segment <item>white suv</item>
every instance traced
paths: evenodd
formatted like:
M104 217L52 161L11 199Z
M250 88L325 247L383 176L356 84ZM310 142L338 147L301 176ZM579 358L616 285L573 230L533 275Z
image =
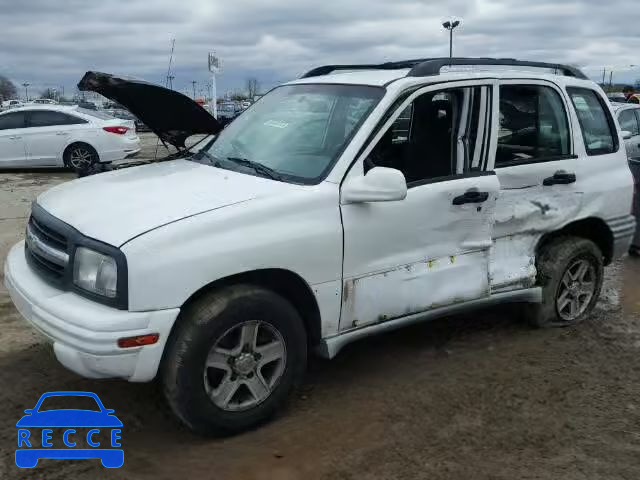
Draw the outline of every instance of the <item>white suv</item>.
M160 376L169 404L184 423L198 433L233 432L254 426L275 412L304 373L308 351L332 358L350 341L426 319L502 302L521 302L523 314L537 327L574 325L590 314L599 296L605 267L627 250L636 224L630 212L633 187L621 136L603 91L576 69L560 65L485 59L433 59L382 64L320 67L264 96L224 130L205 112L175 92L102 74L90 74L80 83L124 105L162 137L180 148L182 158L90 176L52 188L36 199L24 241L12 248L5 266L5 282L18 309L30 323L52 341L59 362L81 375L94 378L119 377L140 383ZM194 132L219 133L194 154L184 148L184 138ZM156 118L146 110L159 103L172 114ZM479 65L474 71L457 65Z

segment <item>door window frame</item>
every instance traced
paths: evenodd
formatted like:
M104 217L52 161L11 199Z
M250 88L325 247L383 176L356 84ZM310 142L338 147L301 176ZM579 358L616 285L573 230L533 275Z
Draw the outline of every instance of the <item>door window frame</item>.
M77 116L69 114L68 113L54 110L49 110L43 109L39 110L35 109L33 110L25 111L25 120L26 128L38 128L61 127L65 127L75 125L81 125L89 123L88 121ZM31 120L32 114L38 112L46 112L60 114L66 117L72 118L77 121L74 123L70 123L47 125L32 125Z
M25 111L20 111L14 112L10 111L0 117L1 118L3 117L7 117L13 115L20 115L20 113L23 117L23 124L21 127L7 128L0 128L0 132L3 132L9 130L14 130L27 128L27 115Z
M381 119L372 130L371 134L344 175L341 184L351 175L364 175L364 161L378 144L384 135L392 126L405 109L419 96L428 93L466 88L487 87L489 97L485 117L486 124L481 149L480 170L472 170L464 173L421 180L406 185L409 190L418 186L470 177L475 177L494 174L491 168L497 145L497 135L493 135L492 131L497 131L499 117L496 115L498 103L498 96L496 92L498 85L498 79L476 79L458 81L442 82L410 88L399 94L397 100L390 106ZM465 160L457 158L456 165Z
M586 155L590 157L594 156L609 155L617 153L620 149L620 144L618 132L618 127L616 126L617 118L611 110L608 103L597 90L585 86L567 85L566 89L567 95L571 102L573 110L579 123L584 148ZM591 93L595 96L601 107L605 115L614 146L611 150L607 149L589 149L583 125L572 97L572 91L586 91Z
M517 86L548 87L555 91L555 92L561 100L567 122L569 141L569 154L525 159L511 162L509 165L495 166L495 158L496 154L494 151L492 169L498 169L509 168L524 165L563 160L573 160L577 159L576 148L574 134L574 122L571 113L572 111L568 101L569 100L563 89L558 85L550 81L539 79L502 79L499 81L498 94L498 120L499 122L500 94L500 87L505 86L513 85ZM496 134L496 146L498 139Z

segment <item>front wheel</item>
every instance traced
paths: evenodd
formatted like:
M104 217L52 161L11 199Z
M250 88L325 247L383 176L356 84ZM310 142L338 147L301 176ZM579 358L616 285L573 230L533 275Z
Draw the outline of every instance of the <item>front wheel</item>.
M247 285L238 285L205 295L187 307L168 343L162 368L162 378L166 398L176 415L193 431L203 434L228 434L246 430L268 419L281 407L291 391L301 379L306 366L307 348L306 335L302 320L293 306L282 297L264 288Z
M536 261L538 285L542 287L543 299L541 304L528 305L525 310L529 322L536 327L564 327L577 324L589 316L596 304L601 291L603 280L603 256L601 250L591 240L575 237L560 237L543 246Z

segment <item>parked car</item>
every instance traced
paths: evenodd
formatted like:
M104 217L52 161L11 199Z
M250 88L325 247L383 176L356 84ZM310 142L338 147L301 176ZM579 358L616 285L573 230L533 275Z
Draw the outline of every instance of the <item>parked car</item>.
M233 121L239 113L238 109L234 103L222 103L218 105L217 114L217 118L221 125L225 126Z
M94 103L85 101L81 101L77 103L79 107L88 110L98 110L97 106Z
M77 170L89 167L96 163L111 162L135 155L140 151L140 144L133 122L114 118L101 112L86 110L81 108L51 105L37 106L33 105L13 109L0 113L0 168L49 167L60 167L65 166Z
M603 268L627 251L636 225L630 210L634 188L619 130L604 92L577 69L569 66L511 60L445 58L369 65L323 66L273 90L225 128L184 95L150 84L89 72L78 85L121 103L184 154L183 158L95 175L54 187L37 198L28 221L26 239L12 248L5 264L5 284L23 317L52 341L57 358L65 367L90 378L120 377L138 383L160 377L169 406L190 429L202 433L236 432L256 426L277 411L304 374L308 355L314 352L331 359L349 342L428 319L505 302L520 302L520 314L537 327L563 327L578 324L591 314L602 290ZM214 135L196 154L186 151L183 140L196 132ZM481 65L486 69L441 72L448 65ZM91 212L76 207L90 204Z
M627 100L625 96L622 92L610 92L612 93L607 93L607 97L611 102L622 103L626 103Z
M1 105L2 109L16 108L25 104L21 101L19 100L6 100L8 101L3 101Z
M42 99L35 99L30 102L30 104L45 105L55 105L59 103L52 99L40 98Z
M613 108L621 128L630 167L636 187L637 192L640 188L640 105L631 103L614 103ZM640 257L640 228L638 228L632 242L629 252L632 256ZM640 216L640 196L635 195L634 200L633 211L637 220Z

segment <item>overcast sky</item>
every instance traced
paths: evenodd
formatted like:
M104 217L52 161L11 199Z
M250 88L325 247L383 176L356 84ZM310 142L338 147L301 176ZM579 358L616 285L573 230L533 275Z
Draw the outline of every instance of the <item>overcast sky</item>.
M342 62L376 62L448 55L448 36L441 26L442 20L452 15L462 18L463 24L455 33L454 53L459 56L493 56L573 63L582 66L591 77L602 79L602 67L615 68L614 80L630 81L640 77L640 68L628 69L629 64L640 64L640 7L637 0L477 0L416 1L404 0L167 0L0 0L0 72L18 83L30 82L36 91L47 86L73 87L85 71L90 69L134 76L161 83L166 75L171 39L176 38L174 61L175 88L183 89L196 79L202 86L207 82L206 56L213 49L223 58L224 69L219 78L219 91L243 87L246 76L257 76L265 88L295 77L307 69L320 64Z

